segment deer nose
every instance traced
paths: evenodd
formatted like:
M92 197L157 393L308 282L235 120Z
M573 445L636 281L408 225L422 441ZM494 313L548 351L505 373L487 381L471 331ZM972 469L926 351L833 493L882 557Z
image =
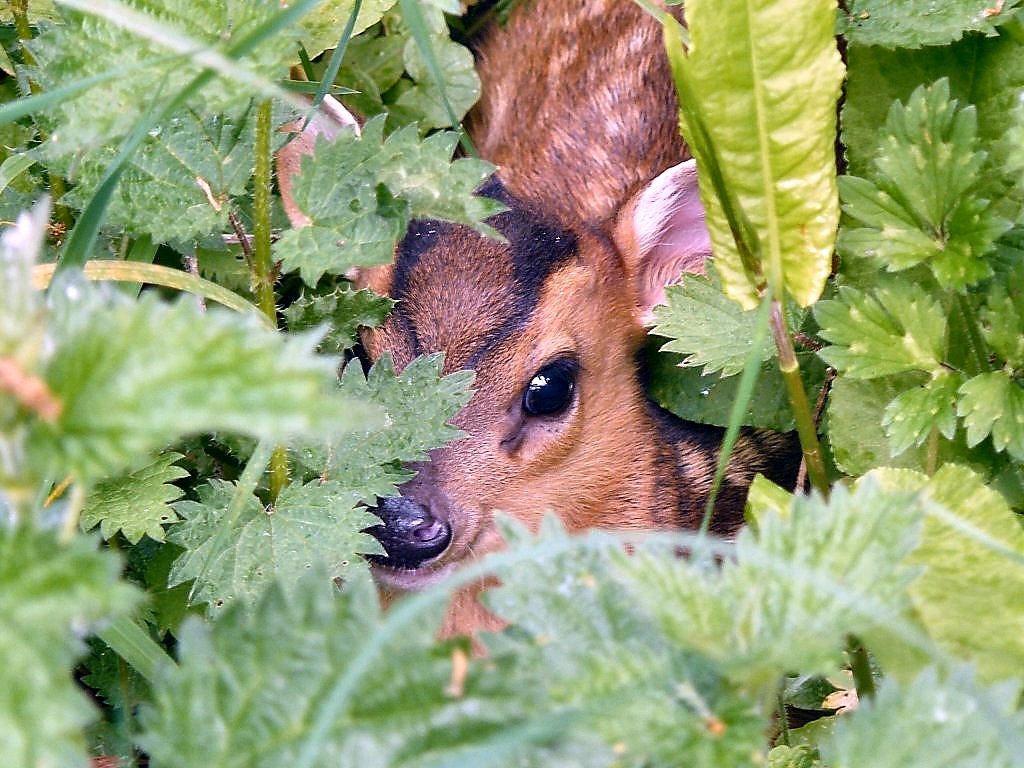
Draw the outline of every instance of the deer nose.
M380 565L410 569L416 568L424 562L441 554L450 544L452 537L451 527L448 522L434 517L423 505L409 498L399 496L383 499L373 511L383 522L365 530L379 540L387 556L375 555L370 556L371 561Z

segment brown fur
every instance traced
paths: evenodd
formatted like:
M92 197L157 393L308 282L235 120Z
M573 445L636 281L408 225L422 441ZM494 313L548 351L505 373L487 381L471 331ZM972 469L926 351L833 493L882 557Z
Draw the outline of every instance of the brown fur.
M512 211L494 219L512 244L489 240L464 227L426 222L415 226L399 251L398 264L362 271L358 283L401 300L382 328L364 332L363 341L372 360L389 351L399 370L420 352L444 351L447 372L471 366L476 371L475 396L453 421L469 435L433 452L401 492L439 519L450 521L454 538L445 552L415 569L377 568L378 580L386 590L414 589L437 579L462 563L502 546L492 518L500 510L532 526L551 509L573 530L597 527L624 529L699 525L716 463L722 430L681 422L646 400L635 360L646 336L643 321L661 286L693 261L656 260L636 232L636 211L646 205L642 193L654 177L688 157L677 128L677 108L657 24L629 0L535 0L518 9L506 29L493 29L478 51L484 96L469 122L482 156L499 164L499 180L514 198ZM758 470L791 482L796 465L789 441L777 436L749 432L737 447L716 512L714 530L728 535L741 524L746 487ZM523 392L542 365L570 355L580 366L574 403L558 416L528 417L522 410ZM473 588L455 598L444 628L445 635L499 625L480 607ZM543 262L552 243L560 227L570 230L576 246L569 258L553 260L537 285L530 282L530 257Z

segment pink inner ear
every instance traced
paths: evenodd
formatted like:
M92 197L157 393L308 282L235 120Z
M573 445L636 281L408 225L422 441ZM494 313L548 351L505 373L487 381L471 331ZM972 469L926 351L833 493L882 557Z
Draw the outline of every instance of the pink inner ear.
M706 261L711 255L711 245L705 222L705 214L699 195L696 164L694 160L689 160L665 171L649 183L634 199L630 213L636 252L635 279L642 318L645 324L650 322L654 305L665 302L664 287L678 281L684 272L704 274Z

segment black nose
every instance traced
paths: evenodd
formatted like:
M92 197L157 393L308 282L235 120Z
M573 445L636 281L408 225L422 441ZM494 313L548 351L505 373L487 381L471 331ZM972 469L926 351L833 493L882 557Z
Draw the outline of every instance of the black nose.
M374 511L383 523L365 530L379 540L386 552L386 556L375 555L370 558L373 562L383 565L404 568L415 568L424 562L442 553L451 542L452 532L449 524L432 516L422 505L410 499L400 496L384 499Z

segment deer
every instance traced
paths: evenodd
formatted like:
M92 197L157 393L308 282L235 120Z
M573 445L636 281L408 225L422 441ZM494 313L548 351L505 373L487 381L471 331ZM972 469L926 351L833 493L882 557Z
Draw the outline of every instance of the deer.
M508 209L487 220L507 241L488 238L463 225L414 220L389 265L357 270L354 282L398 301L382 327L362 330L362 344L371 362L389 353L398 371L421 353L444 352L444 371L474 370L474 396L451 423L467 433L413 466L416 475L373 509L381 523L370 529L387 554L371 556L375 579L386 597L423 588L503 545L494 517L502 512L533 528L551 510L568 530L699 528L708 501L724 429L680 420L646 396L642 355L654 306L664 301L664 288L686 273L702 273L711 255L695 165L679 132L678 107L658 22L630 0L537 0L519 5L505 26L488 30L475 48L482 95L466 126L480 155L498 168L477 192L503 202ZM709 530L729 537L741 526L747 489L757 473L792 488L800 454L791 436L747 429L731 454ZM477 601L482 584L455 594L440 634L447 636L501 628L502 622ZM293 225L302 225L303 215L288 197L288 180L314 145L312 134L285 146L278 160L282 194ZM326 119L312 122L309 133L330 132Z

